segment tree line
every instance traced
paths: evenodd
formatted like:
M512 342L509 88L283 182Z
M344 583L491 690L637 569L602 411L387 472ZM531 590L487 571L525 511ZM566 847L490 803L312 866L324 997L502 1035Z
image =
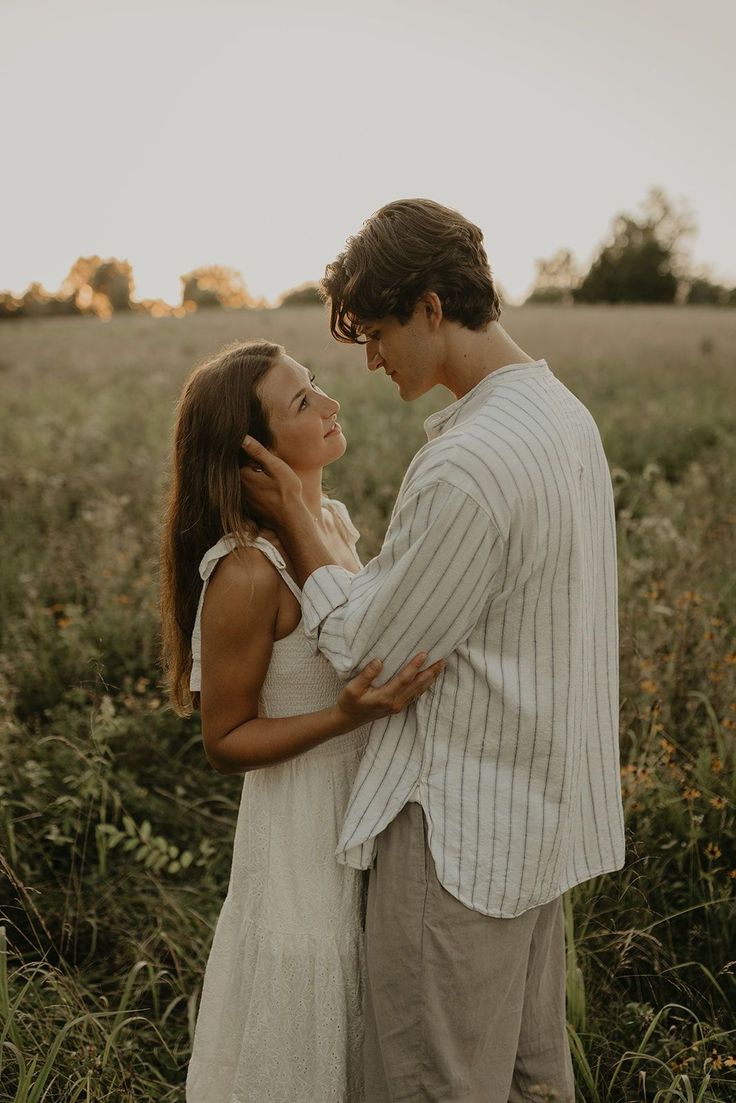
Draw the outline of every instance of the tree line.
M689 210L672 202L662 189L652 189L637 214L623 213L614 217L608 237L601 245L587 270L582 270L571 250L562 248L550 257L536 261L536 281L527 303L678 303L682 304L736 306L736 288L721 285L705 271L694 272L688 251L688 242L695 231L695 222Z
M569 249L562 248L549 258L537 260L535 285L526 303L670 303L736 306L736 289L720 285L706 272L693 272L686 245L696 228L690 211L673 203L661 189L652 189L637 214L623 213L614 217L610 232L585 271ZM50 292L34 281L22 295L0 292L0 320L27 317L34 318L61 315L94 315L105 318L114 313L137 311L156 317L181 316L202 308L254 308L269 305L249 294L241 273L232 268L216 265L197 267L181 277L181 302L175 306L158 299L135 299L133 269L127 260L94 256L80 257L71 268L57 293ZM307 283L280 296L279 306L321 304L316 283Z
M174 316L181 317L198 309L215 308L256 308L268 305L264 300L256 298L249 293L240 272L232 268L216 265L199 267L181 276L181 302L173 306L160 299L136 299L132 265L126 260L94 256L79 257L71 267L58 292L50 293L38 282L33 282L21 296L9 292L0 293L0 320L19 318L37 318L65 315L90 315L106 318L115 313L135 312L148 314L154 317ZM279 305L295 305L320 302L316 284L310 283L287 292L281 297Z

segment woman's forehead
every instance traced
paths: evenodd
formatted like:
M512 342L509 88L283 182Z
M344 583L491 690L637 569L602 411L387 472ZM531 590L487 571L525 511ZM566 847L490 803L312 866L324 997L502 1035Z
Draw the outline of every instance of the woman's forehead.
M263 380L260 388L262 396L270 407L286 409L296 392L305 386L309 374L306 368L287 355L282 355L275 361Z

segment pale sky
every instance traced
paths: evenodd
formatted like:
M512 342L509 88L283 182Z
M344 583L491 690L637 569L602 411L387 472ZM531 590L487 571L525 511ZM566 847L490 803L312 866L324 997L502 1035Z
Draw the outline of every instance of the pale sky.
M712 266L714 277L736 284L734 110L733 45L736 40L736 2L730 0L403 0L0 0L1 204L0 287L20 292L35 278L54 291L77 256L92 253L131 260L138 297L180 298L179 275L201 264L219 263L241 269L249 290L270 299L305 280L316 279L366 217L390 199L424 195L458 209L482 227L495 277L513 298L523 296L534 277L534 260L567 245L587 264L617 211L635 210L653 184L690 204L700 229L691 246L695 262Z

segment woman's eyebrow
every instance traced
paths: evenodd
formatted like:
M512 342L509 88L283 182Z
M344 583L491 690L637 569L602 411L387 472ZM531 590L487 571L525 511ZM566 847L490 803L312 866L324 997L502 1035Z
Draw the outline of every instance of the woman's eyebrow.
M306 387L295 394L289 403L289 408L295 400L303 396L306 392Z
M308 388L304 387L298 392L293 397L290 401L287 408L288 409L293 403L297 399L301 397L306 393L307 389ZM314 373L310 371L309 376L309 380L310 384L314 381L315 377Z

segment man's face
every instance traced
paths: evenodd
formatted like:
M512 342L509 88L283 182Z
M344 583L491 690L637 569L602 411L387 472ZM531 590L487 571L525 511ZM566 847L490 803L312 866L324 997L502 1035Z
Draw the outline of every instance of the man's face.
M408 323L402 324L394 315L365 323L360 327L366 339L366 365L371 372L382 368L398 387L400 397L405 401L412 401L428 391L438 382L437 373L438 366L437 359L439 353L436 337L427 323L424 308L420 302Z

